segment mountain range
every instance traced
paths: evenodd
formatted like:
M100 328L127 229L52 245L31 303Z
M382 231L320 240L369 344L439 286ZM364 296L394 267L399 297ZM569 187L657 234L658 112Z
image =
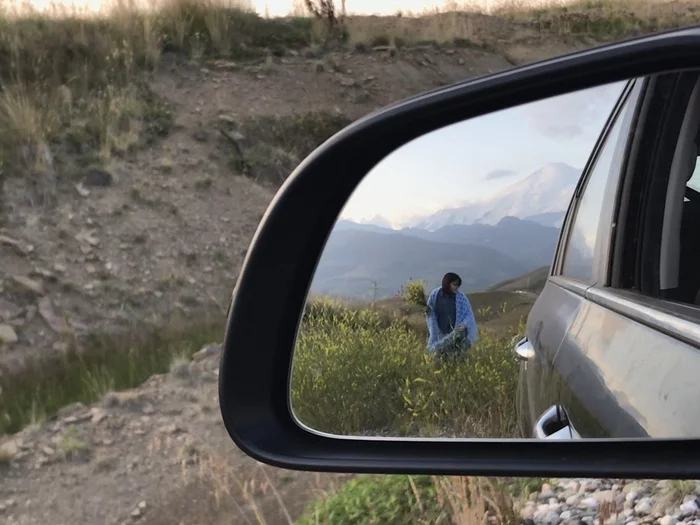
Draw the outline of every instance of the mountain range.
M431 215L414 219L409 225L399 230L393 228L379 214L370 221L361 223L340 219L330 236L318 265L311 289L312 293L353 298L382 298L395 295L407 280L425 280L429 290L438 286L443 275L451 270L462 277L464 292L484 290L503 281L513 279L551 264L562 221L579 177L579 170L565 164L550 164L509 187L491 199L451 209L441 210Z
M580 176L581 170L563 163L553 163L545 166L488 199L453 208L443 209L427 216L415 217L407 222L404 226L433 231L441 227L454 224L495 224L505 217L511 216L529 220L545 225L560 227L565 213Z

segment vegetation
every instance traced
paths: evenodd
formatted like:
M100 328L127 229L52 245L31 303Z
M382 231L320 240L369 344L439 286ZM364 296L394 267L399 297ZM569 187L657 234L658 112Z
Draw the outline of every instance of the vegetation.
M513 0L487 14L457 5L419 18L403 12L391 17L346 16L343 1L339 15L333 2L304 0L312 15L265 19L241 2L170 0L147 12L124 2L97 17L73 12L27 13L0 12L0 197L5 177L25 177L33 183L37 203L51 200L60 177L70 177L80 168L96 165L107 167L115 156L124 156L170 132L173 120L172 108L149 89L148 78L165 59L258 64L305 51L314 58L331 43L349 51L366 51L379 45L394 52L407 46L476 47L508 55L503 43L560 37L603 41L700 23L700 9L692 2L659 3L648 0L585 0L535 7ZM297 416L309 426L332 433L419 436L503 437L516 435L513 404L518 370L510 346L532 301L516 301L505 286L471 298L482 330L480 343L465 358L449 362L432 360L425 352L424 293L421 283L408 283L402 290L402 299L357 305L321 299L308 306L294 361L292 401ZM36 361L20 374L0 374L0 436L50 416L70 402L92 402L108 391L133 387L222 336L222 318L203 323L136 330L131 341L100 334L76 343L55 361ZM414 476L359 477L328 497L313 503L299 523L485 523L514 523L510 497L534 488L495 480ZM238 170L260 180L278 183L307 152L348 123L343 118L322 113L238 123L225 136L243 148L233 162ZM85 445L68 433L58 443L65 455L77 454ZM540 274L532 276L532 285L506 284L537 293ZM11 452L1 449L0 466L10 464ZM676 500L686 488L671 486L669 498ZM246 136L265 138L247 146Z
M70 349L59 357L51 359L38 359L29 363L20 373L0 373L0 435L16 432L26 425L39 422L52 415L62 407L75 402L92 403L108 392L132 388L141 384L154 374L168 372L172 362L182 357L189 357L208 343L221 339L223 331L223 319L214 319L208 322L193 324L175 321L164 327L136 327L128 333L132 336L93 335L85 341L74 343Z
M308 307L297 341L292 376L292 406L298 418L307 425L321 431L344 435L507 437L516 435L515 404L518 365L512 351L512 339L523 330L519 324L494 330L487 325L481 327L480 340L465 357L436 359L426 352L425 330L418 330L400 311L371 307L363 309L343 308L341 304L330 299L318 299ZM420 305L425 294L420 283L410 283L405 287Z
M348 482L338 491L326 498L312 503L304 515L297 521L297 525L308 525L322 523L330 525L350 523L363 524L381 523L404 524L456 524L475 525L489 522L498 525L509 525L517 522L513 507L513 503L504 481L475 478L388 475L384 476L362 476Z

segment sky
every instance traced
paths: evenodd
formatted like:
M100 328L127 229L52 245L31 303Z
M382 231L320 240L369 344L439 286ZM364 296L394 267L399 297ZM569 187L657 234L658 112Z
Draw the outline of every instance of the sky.
M397 225L412 216L428 214L438 210L487 199L550 163L560 162L582 169L625 83L617 83L576 92L505 110L455 124L420 137L392 152L369 172L346 204L340 217L361 222L378 215Z

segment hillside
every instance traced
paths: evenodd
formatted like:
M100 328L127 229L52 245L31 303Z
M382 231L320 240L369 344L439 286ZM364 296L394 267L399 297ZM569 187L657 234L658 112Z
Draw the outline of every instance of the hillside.
M497 284L491 287L490 290L495 291L526 291L538 294L544 286L549 275L549 266L539 268L529 273Z
M352 298L371 297L376 293L377 298L395 295L403 284L409 280L426 280L429 287L437 287L446 271L454 271L462 277L464 291L484 289L508 277L525 273L529 269L523 263L494 249L482 246L444 242L436 242L398 233L379 233L357 230L333 232L329 238L317 267L311 289L315 293Z
M0 522L11 524L141 523L150 525L247 523L288 524L300 517L307 502L333 491L346 476L291 472L265 467L238 451L224 432L217 406L217 347L230 294L256 226L279 185L302 158L337 130L368 112L421 91L625 37L700 22L700 12L694 3L659 4L652 17L647 7L591 2L570 9L504 10L493 14L449 12L423 17L349 17L345 34L330 39L319 22L306 18L270 19L213 3L176 0L151 15L131 11L127 1L98 21L69 15L56 19L37 14L17 20L0 9L0 379ZM463 254L466 245L452 245L460 260L444 259L435 272L489 255L491 263L479 285L520 288L521 284L496 284L529 271L513 258L482 247ZM498 292L484 297L483 309L515 298Z

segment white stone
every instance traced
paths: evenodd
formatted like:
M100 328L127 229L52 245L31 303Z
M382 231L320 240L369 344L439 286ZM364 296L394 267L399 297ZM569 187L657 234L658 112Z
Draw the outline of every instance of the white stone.
M678 520L674 517L668 514L664 516L659 520L659 525L676 525Z
M697 511L700 510L700 508L694 498L693 500L687 501L680 506L680 508L681 512L688 513L692 513Z
M637 504L634 509L637 514L648 514L652 511L653 505L653 501L650 497L645 497L640 500Z
M584 506L591 509L595 509L599 506L599 501L594 497L588 497L583 499L580 503L581 506Z

